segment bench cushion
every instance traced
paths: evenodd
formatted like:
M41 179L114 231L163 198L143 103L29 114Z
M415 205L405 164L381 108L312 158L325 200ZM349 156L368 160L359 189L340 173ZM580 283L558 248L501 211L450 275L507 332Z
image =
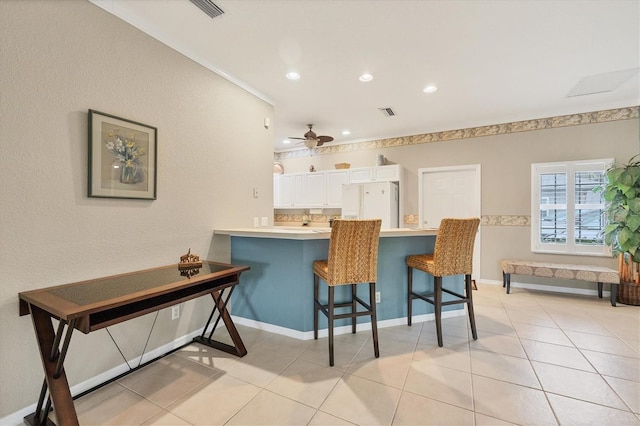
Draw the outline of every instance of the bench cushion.
M582 280L592 282L597 282L618 284L620 280L618 271L613 269L604 267L587 265L567 264L540 262L517 260L502 260L502 271L506 274L527 275L550 278Z

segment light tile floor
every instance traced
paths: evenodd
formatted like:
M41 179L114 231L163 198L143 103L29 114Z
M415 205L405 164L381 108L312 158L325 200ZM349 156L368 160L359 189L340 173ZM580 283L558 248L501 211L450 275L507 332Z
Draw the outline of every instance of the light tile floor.
M243 359L197 344L192 344L152 364L77 400L76 407L81 425L427 425L586 424L609 425L640 425L640 308L623 305L611 307L608 300L574 295L563 295L515 289L507 296L499 286L481 285L474 293L478 340L471 340L466 316L443 320L444 348L437 347L434 322L380 329L380 358L374 358L370 332L336 336L334 368L328 367L327 338L316 341L301 341L245 327L238 327L249 352Z

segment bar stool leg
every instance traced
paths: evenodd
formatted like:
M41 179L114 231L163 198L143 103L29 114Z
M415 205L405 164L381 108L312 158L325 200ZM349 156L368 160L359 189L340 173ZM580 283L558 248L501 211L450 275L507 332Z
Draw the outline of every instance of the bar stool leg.
M439 348L443 346L442 329L441 321L442 305L442 277L434 276L434 299L435 315L437 334L438 344Z
M329 286L328 291L329 292L328 299L329 297L328 306L328 334L329 350L330 366L334 366L334 346L333 342L334 332L333 328L334 326L334 286Z
M477 333L475 321L473 303L472 296L471 275L465 275L465 283L467 303L469 318L473 339L477 341Z
M407 274L408 280L408 318L407 316L408 322L408 326L412 326L412 302L413 298L412 293L412 284L413 268L409 267L408 268Z
M357 311L357 301L356 299L357 295L357 291L356 284L352 284L351 287L352 312L354 315ZM356 332L356 317L354 316L350 319L352 319L352 333L355 334Z
M370 282L370 295L371 315L372 332L373 336L374 352L375 357L379 359L379 348L378 337L377 322L377 318L375 298L375 282Z
M318 340L318 318L319 310L318 306L319 302L319 277L314 274L314 340Z

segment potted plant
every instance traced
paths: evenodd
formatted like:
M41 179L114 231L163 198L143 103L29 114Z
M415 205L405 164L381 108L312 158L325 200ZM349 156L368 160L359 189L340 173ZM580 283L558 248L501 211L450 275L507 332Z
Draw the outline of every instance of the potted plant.
M605 244L612 246L613 254L619 256L619 264L620 282L617 298L620 303L635 305L640 305L640 165L640 154L631 158L627 164L615 163L606 172L604 185L600 188L606 204L605 210L607 223L604 232Z

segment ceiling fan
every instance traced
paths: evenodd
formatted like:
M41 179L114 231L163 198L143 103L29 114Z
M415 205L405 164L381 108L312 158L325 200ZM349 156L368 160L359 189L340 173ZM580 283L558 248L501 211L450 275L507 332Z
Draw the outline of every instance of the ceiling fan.
M305 145L306 146L311 149L317 147L334 140L334 138L330 136L319 136L312 130L313 124L306 124L309 130L304 134L304 138L296 137L291 137L288 139L302 140Z

